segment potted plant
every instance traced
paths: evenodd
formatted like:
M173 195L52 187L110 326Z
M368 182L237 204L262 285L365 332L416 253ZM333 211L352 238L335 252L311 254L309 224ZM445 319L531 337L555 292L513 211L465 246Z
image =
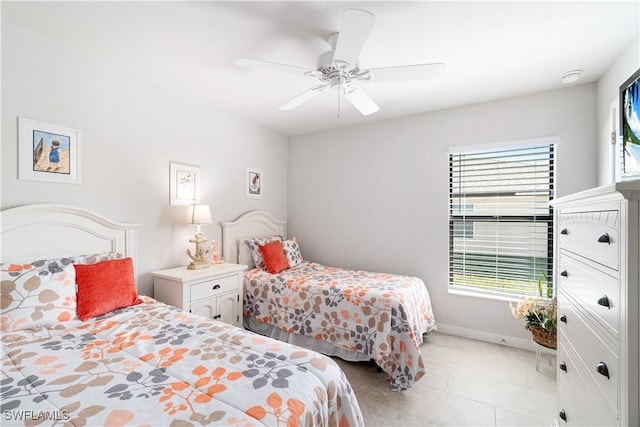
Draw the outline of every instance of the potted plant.
M556 349L557 329L557 301L553 294L553 288L548 279L547 275L543 272L538 280L538 284L539 298L527 297L517 302L515 306L510 302L511 311L516 321L525 317L525 328L531 332L533 340L539 344L549 348ZM544 284L547 289L542 289Z

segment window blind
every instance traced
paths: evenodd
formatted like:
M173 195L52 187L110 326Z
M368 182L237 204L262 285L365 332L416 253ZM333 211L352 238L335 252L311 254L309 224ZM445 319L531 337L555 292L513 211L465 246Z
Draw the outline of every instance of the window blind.
M546 279L541 280L542 290L538 285L538 279L546 276L550 280L552 276L553 244L553 214L548 202L554 198L554 144L544 144L486 151L451 152L449 156L450 183L449 194L449 286L455 289L508 296L538 296L541 291L544 297L551 296L552 288L547 291Z

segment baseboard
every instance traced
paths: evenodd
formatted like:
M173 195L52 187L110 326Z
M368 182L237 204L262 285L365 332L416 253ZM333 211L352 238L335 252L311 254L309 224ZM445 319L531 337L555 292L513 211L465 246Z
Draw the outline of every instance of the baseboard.
M535 351L532 341L529 339L524 339L515 337L507 336L471 329L450 325L439 323L437 323L437 331L442 333L474 339L482 341L494 343L527 350Z

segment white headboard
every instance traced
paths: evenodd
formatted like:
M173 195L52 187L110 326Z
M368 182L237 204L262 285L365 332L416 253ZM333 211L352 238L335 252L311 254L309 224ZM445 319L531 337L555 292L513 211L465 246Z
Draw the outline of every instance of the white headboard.
M223 232L222 235L223 255L228 262L238 263L239 248L238 243L243 239L263 237L271 235L280 235L286 239L286 222L278 220L272 215L265 211L250 211L240 216L236 220L222 223Z
M22 256L55 255L77 255L116 251L133 258L135 264L136 230L142 227L142 224L119 223L87 210L71 206L52 204L35 204L6 209L0 213L0 235L1 245L0 258L5 259Z

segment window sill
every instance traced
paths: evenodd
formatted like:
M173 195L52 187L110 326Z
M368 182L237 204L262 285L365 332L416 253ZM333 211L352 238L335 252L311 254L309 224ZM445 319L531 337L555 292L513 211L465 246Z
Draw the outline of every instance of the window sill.
M486 292L466 288L457 286L448 286L448 293L452 295L457 295L478 298L510 302L516 302L522 299L522 296L512 295L507 295L503 293L498 292L484 291Z

